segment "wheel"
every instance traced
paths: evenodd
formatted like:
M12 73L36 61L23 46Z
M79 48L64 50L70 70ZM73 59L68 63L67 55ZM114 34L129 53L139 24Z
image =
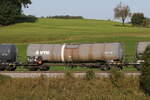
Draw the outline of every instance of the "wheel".
M137 65L139 66L135 66L135 67L139 72L141 70L141 66Z
M16 66L10 66L5 69L8 71L15 71L16 70Z
M30 71L37 71L39 69L35 66L29 66L28 69Z
M12 71L16 70L16 66L12 65L10 65L6 67L7 72L8 71Z
M117 69L122 70L123 70L123 67L121 66L117 66Z
M115 66L115 65L111 67L111 69L115 69L120 71L123 70L123 66Z
M100 67L102 71L106 71L110 70L110 66L103 65Z
M4 66L0 66L0 71L4 71L6 67Z
M48 71L49 69L49 67L45 65L41 66L40 65L40 70L43 71Z

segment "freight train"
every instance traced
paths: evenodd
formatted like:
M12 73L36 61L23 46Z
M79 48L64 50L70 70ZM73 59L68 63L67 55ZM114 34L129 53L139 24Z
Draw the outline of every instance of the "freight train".
M29 69L30 71L34 71L38 70L45 71L49 70L50 65L51 66L62 65L73 67L77 66L95 68L99 68L103 70L108 70L112 67L116 67L122 70L124 66L133 65L138 69L140 69L141 64L143 61L141 58L142 54L148 45L150 45L150 42L139 42L137 43L136 56L136 62L132 63L130 63L124 62L124 56L123 47L121 43L105 43L85 44L29 44L26 51L26 56L27 60L25 62L21 62L16 60L17 58L18 50L16 46L12 44L1 44L0 47L0 71L8 70L9 71L14 71L17 67L22 66Z

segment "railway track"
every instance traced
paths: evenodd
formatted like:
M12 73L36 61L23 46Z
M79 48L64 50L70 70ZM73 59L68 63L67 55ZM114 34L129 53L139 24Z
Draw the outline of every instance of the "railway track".
M51 71L53 72L48 71L44 72L35 72L23 71L21 72L0 72L1 75L5 75L9 76L13 78L36 78L42 76L44 76L50 78L61 78L65 77L65 72L57 72ZM141 75L141 73L137 71L125 71L123 72L125 76L130 77L130 76L137 77ZM101 77L108 78L111 74L110 72L106 72L100 71L102 72L95 71L95 76L97 77ZM74 77L81 78L85 77L86 73L85 71L82 71L78 72L72 72L72 74Z

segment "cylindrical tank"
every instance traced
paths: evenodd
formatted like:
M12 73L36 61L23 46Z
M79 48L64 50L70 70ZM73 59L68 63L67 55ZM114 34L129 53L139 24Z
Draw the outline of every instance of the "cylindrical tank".
M1 44L0 47L0 62L15 62L16 61L17 53L17 49L15 45L11 44Z
M123 49L121 44L119 43L96 43L94 44L62 44L64 45L58 44L30 44L27 48L27 57L31 58L33 57L38 58L36 57L41 57L43 61L54 62L74 62L78 63L83 62L94 62L101 61L118 60L122 60L123 56Z
M140 58L141 56L144 52L147 46L150 45L150 42L139 42L137 43L136 54L137 58Z

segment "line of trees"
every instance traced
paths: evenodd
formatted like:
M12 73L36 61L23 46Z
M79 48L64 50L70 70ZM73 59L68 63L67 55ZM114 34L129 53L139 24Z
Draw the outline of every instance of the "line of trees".
M58 15L54 16L49 16L46 18L51 18L54 19L52 18L57 19L84 19L84 17L80 16L76 16L64 15Z

